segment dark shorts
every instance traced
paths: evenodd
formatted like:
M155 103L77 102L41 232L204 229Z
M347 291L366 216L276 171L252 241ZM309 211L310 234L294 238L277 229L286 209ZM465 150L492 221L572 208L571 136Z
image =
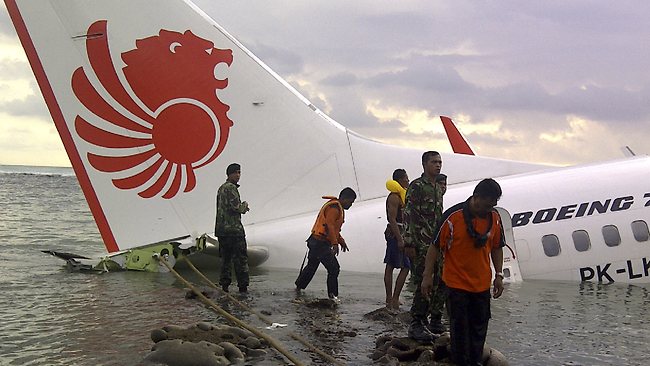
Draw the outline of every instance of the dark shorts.
M410 259L404 253L404 252L399 250L396 238L387 239L387 244L384 262L394 268L405 268L410 269L411 267Z

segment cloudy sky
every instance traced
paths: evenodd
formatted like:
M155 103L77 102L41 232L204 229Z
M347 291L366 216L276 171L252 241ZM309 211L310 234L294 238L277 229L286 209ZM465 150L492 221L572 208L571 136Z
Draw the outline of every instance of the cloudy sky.
M479 155L518 160L566 165L623 157L622 146L629 145L636 154L649 154L650 150L650 82L650 1L436 1L379 1L375 0L337 1L232 1L198 0L197 4L299 91L338 122L359 133L381 141L450 152L438 115L451 116ZM3 3L0 13L0 164L70 166Z

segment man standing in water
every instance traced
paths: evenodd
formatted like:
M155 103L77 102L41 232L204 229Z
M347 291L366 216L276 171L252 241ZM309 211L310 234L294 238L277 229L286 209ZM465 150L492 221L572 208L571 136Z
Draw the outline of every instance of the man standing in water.
M241 202L238 188L241 175L241 168L239 164L233 163L226 168L227 180L219 187L217 195L217 209L215 231L219 244L219 250L222 260L220 283L224 291L228 293L228 288L232 281L232 268L234 263L234 270L236 275L239 292L246 292L249 284L249 273L246 241L244 228L241 219L241 215L249 211L248 202Z
M397 169L393 172L392 179L386 183L387 189L391 192L386 199L386 208L388 223L385 233L386 244L384 281L386 294L386 308L390 311L395 311L399 310L399 297L410 269L410 260L404 253L404 241L402 236L403 226L403 213L405 201L406 188L408 187L409 181L408 175L404 169ZM394 292L392 286L393 270L398 267L400 270L395 283Z
M503 291L503 248L505 241L503 230L498 212L494 208L502 193L501 188L497 182L492 179L484 179L475 187L472 197L448 209L445 213L435 242L430 246L427 253L421 291L426 294L430 293L433 287L434 263L439 259L439 248L444 252L444 265L442 279L448 288L447 308L450 322L451 350L453 362L457 365L482 365L482 356L490 316L490 284L492 276L490 265L490 258L496 272L493 284L493 298L499 298Z
M423 175L411 182L407 191L404 214L405 220L405 251L413 260L413 279L416 286L411 311L412 320L408 332L409 337L421 342L432 342L435 338L434 333L438 334L444 332L444 327L441 322L442 316L443 301L435 301L437 294L433 296L434 301L430 301L422 293L420 289L426 253L430 245L434 240L438 222L442 215L442 192L439 186L435 184L436 178L442 167L442 160L440 154L435 151L427 151L422 155ZM431 312L431 322L427 319Z
M312 228L310 237L306 240L309 251L307 256L308 260L307 265L301 269L298 277L295 282L296 290L299 291L306 288L312 279L319 265L322 263L327 270L327 287L328 297L338 303L338 277L340 270L340 266L336 257L339 253L339 244L343 253L349 250L347 245L340 233L341 228L344 222L345 215L344 210L348 210L352 205L356 198L356 194L352 188L347 187L340 192L339 197L324 196L323 198L329 200L322 207Z

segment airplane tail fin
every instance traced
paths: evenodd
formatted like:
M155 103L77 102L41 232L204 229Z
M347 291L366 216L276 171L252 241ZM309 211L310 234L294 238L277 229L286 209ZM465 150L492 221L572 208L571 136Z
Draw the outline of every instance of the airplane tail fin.
M446 132L448 138L453 150L455 154L476 155L465 138L456 127L451 118L444 116L440 116L441 120Z
M233 161L242 165L241 198L251 203L251 211L243 217L247 224L294 215L314 210L323 194L336 194L346 185L358 190L348 131L325 115L270 69L220 26L189 1L169 0L156 3L154 12L150 1L140 0L43 2L39 0L6 0L8 10L108 251L114 252L187 235L198 236L214 229L216 191L226 178L225 169Z

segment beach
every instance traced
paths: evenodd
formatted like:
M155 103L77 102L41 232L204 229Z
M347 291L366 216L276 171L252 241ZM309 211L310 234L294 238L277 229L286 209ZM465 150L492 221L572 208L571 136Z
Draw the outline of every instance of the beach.
M0 313L4 322L0 330L0 365L135 365L147 355L154 344L150 337L151 330L168 325L186 326L198 323L225 324L226 320L194 299L186 299L186 287L170 273L119 272L98 274L70 273L60 259L44 254L40 250L54 250L98 257L105 254L105 248L71 168L52 168L0 166L0 247L2 251L0 271ZM489 346L502 352L512 365L646 365L647 346L650 342L649 286L539 281L525 281L517 284L508 284L502 297L492 302L492 315L487 340ZM322 360L289 337L287 332L294 332L348 365L371 365L370 356L379 335L406 336L406 328L398 323L368 320L363 315L384 306L383 273L356 273L343 268L340 277L340 305L334 309L326 310L309 307L298 301L293 284L301 264L297 262L293 268L252 268L250 292L241 300L257 311L264 310L273 321L288 326L269 330L254 316L219 298L214 299L234 314L278 339L292 352L307 363L324 364ZM325 271L321 268L302 296L308 299L325 297ZM404 290L402 311L408 311L412 294L408 288ZM200 279L188 269L180 273L194 283L201 285ZM218 269L205 269L205 275L217 283ZM276 360L270 357L261 364ZM315 329L330 330L318 333Z

